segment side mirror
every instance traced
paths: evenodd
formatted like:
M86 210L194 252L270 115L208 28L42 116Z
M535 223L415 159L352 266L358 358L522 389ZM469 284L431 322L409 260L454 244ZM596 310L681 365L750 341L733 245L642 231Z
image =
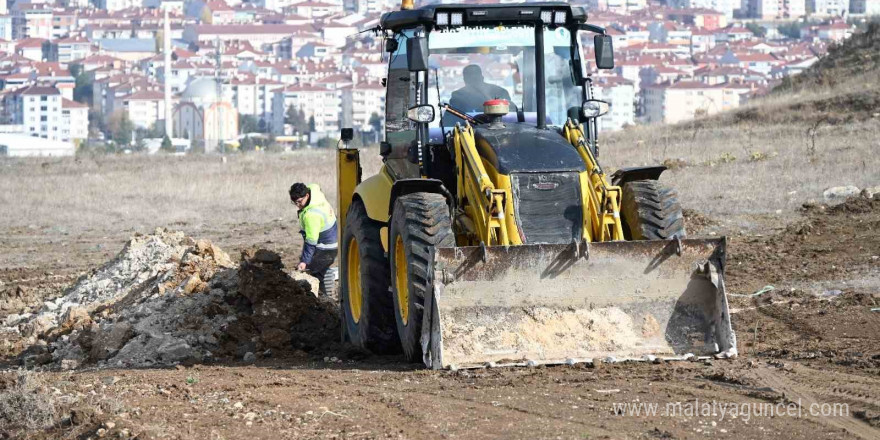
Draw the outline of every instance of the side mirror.
M614 65L612 37L607 35L596 35L594 38L594 49L597 68L602 69L613 69Z
M393 53L397 51L399 45L398 41L394 38L387 38L385 41L385 51L391 53Z
M582 109L583 116L586 118L596 118L601 116L607 113L610 109L610 104L605 101L593 99L584 102Z
M380 142L380 156L384 158L387 158L390 154L392 150L392 147L390 143L385 141L381 141L383 142Z
M353 140L354 136L354 132L353 128L342 128L341 131L341 138L342 142L349 142Z
M424 71L428 71L428 58L429 54L428 45L428 40L424 37L412 37L407 40L407 56L408 68L410 72Z
M412 121L418 123L430 123L434 121L435 116L434 107L431 105L422 105L409 108L407 112L407 118Z

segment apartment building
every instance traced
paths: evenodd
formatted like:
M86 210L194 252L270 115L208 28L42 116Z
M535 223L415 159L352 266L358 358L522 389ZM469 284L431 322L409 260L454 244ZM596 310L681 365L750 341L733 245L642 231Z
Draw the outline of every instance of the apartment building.
M814 16L821 16L840 17L850 10L850 0L807 0L807 12Z
M54 62L65 64L84 59L91 54L91 43L83 37L78 36L65 38L51 42L49 47L48 60Z
M370 121L374 113L381 119L384 119L385 109L385 88L377 81L364 81L353 85L341 88L342 93L341 98L343 118L343 123L345 126L352 127L359 131L368 132L374 131Z
M89 109L87 104L77 102L67 99L62 99L62 118L61 141L70 142L77 144L88 138L88 113Z
M273 125L273 100L275 92L285 85L279 82L248 75L244 77L235 77L222 85L224 101L230 102L238 110L239 114L253 116L269 125Z
M24 3L19 1L14 4L12 11L12 36L15 40L27 38L36 38L51 39L53 35L53 12L51 4L31 3Z
M61 38L69 35L79 27L78 22L78 11L75 9L59 9L57 8L53 10L52 23L52 38L55 39Z
M8 41L11 41L13 37L13 21L11 16L7 15L0 15L0 39Z
M626 126L635 124L635 110L636 96L635 87L633 83L621 77L613 76L615 77L600 77L595 79L593 85L594 98L606 101L610 103L610 108L609 112L598 119L599 131L614 131L622 129Z
M861 14L869 16L873 16L880 15L880 0L850 0L850 12L854 14Z
M806 0L747 0L747 16L753 18L765 20L771 20L803 17L806 13Z
M289 86L275 91L273 101L273 131L277 134L287 134L284 120L288 109L292 105L297 111L302 110L307 120L314 118L314 131L326 135L335 135L339 129L342 95L341 91L312 86L304 85L302 86Z
M739 106L743 100L741 96L741 85L728 87L728 84L713 85L692 81L682 81L672 84L667 83L643 87L645 115L645 122L650 124L659 123L671 124L713 114Z
M138 128L149 129L160 120L165 120L164 94L156 90L139 90L126 96L115 98L122 103L113 107L119 108L127 114L127 118Z
M58 141L62 140L62 95L56 87L42 85L34 85L17 90L4 97L4 105L6 112L6 120L13 125L24 125L26 134L35 137Z

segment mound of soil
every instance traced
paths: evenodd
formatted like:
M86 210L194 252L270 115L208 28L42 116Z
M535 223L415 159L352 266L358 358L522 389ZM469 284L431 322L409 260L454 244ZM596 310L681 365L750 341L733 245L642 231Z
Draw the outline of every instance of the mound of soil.
M726 272L727 284L736 292L754 292L767 284L809 282L856 279L880 270L880 199L855 197L840 205L829 207L822 205L806 205L802 212L806 218L789 226L780 234L762 237L745 237L732 239Z
M58 299L46 302L37 314L10 315L4 323L21 336L12 351L19 352L21 364L74 368L84 365L135 367L206 362L244 358L249 359L285 351L310 351L336 344L339 339L338 310L333 300L316 297L308 281L296 280L286 273L278 255L268 250L250 250L242 253L240 264L236 265L223 250L206 240L196 240L179 233L160 229L150 235L133 237L113 260L80 279Z
M340 339L340 323L337 304L332 300L311 295L309 285L300 280L295 280L283 271L284 267L278 254L261 249L243 251L239 271L239 296L249 303L249 314L238 321L237 325L230 326L230 335L241 335L247 338L254 334L261 336L256 349L261 350L265 348L280 349L291 347L306 351L323 348ZM246 343L246 339L239 339L238 344Z

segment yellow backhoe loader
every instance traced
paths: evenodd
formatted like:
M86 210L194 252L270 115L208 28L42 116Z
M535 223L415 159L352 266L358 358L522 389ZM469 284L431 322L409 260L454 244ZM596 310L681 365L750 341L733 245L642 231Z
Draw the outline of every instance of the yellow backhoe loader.
M388 63L385 105L385 136L380 148L384 163L378 174L362 180L358 149L347 147L353 131L346 129L337 155L341 248L339 289L345 340L377 353L400 351L409 359L436 369L588 362L596 358L614 360L737 356L724 287L725 238L686 239L684 221L676 192L657 181L664 167L626 168L607 176L597 159L599 119L609 111L609 103L594 98L590 68L613 69L612 41L603 28L589 24L584 10L564 2L484 5L437 4L413 9L411 3L383 15L375 31L384 37ZM581 38L595 56L594 66L582 58Z

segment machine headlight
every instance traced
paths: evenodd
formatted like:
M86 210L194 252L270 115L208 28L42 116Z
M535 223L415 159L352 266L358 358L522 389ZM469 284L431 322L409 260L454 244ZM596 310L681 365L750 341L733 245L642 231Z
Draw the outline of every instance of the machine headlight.
M556 11L554 14L554 24L559 25L564 25L566 21L567 15L568 14L564 11Z
M439 26L447 26L449 23L449 14L447 13L438 13L436 16L436 24Z
M435 116L434 109L433 105L424 105L420 106L415 106L408 109L407 114L408 119L414 122L421 123L428 123L433 122Z
M451 25L456 26L462 25L463 23L463 13L459 12L457 13L451 13Z
M582 109L584 117L589 118L595 118L603 115L607 113L610 109L610 105L608 102L600 100L588 100L584 102Z
M540 14L541 21L545 24L551 24L552 22L553 15L553 11L541 11L541 16Z

